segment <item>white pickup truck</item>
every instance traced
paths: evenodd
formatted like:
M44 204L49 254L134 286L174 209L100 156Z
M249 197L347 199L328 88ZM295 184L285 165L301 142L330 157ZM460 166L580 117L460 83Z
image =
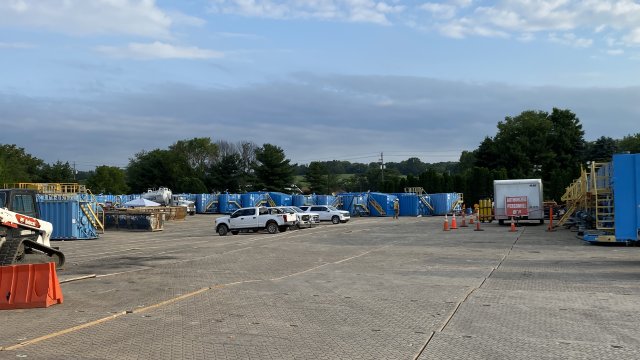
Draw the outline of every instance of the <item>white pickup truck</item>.
M332 206L324 205L313 205L311 206L302 206L300 207L303 211L317 213L319 216L319 220L324 221L330 221L334 224L345 223L350 220L350 213L344 210L340 210Z
M279 231L285 231L291 226L296 224L297 218L295 214L290 214L274 208L258 207L250 207L248 208L240 208L228 216L223 216L215 220L215 227L216 231L220 236L224 236L229 232L234 235L238 234L241 231L253 231L266 230L273 235Z

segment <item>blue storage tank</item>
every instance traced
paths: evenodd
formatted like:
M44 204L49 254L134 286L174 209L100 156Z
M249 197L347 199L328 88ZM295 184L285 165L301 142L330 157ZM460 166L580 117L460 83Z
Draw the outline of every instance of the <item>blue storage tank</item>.
M435 194L430 194L429 196L431 201L430 202L434 210L434 215L444 215L452 212L454 206L457 202L459 198L458 193L437 193Z
M314 201L313 200L313 195L294 195L293 194L292 199L293 206L298 206L315 205Z
M615 237L617 241L640 241L640 154L617 154L613 156L613 171L612 184L614 197L615 227Z
M274 202L275 202L276 206L292 206L293 202L292 195L278 192L270 192L269 195Z
M335 206L338 204L338 200L339 200L336 196L330 195L315 195L314 202L315 200L315 205L330 205Z
M366 202L367 196L363 193L341 193L336 196L339 205L338 207L343 210L349 211L351 215L358 216L368 215L367 200Z
M394 194L391 194L396 196L399 200L399 216L413 216L424 215L421 210L420 201L418 195L414 193L398 193Z
M434 215L433 206L431 202L431 196L428 194L424 194L422 195L418 195L418 199L420 202L420 206L422 215Z
M242 207L266 206L268 206L267 193L263 192L252 192L246 193L241 195L241 201Z
M231 194L225 193L227 194L219 194L219 212L225 214L229 214L242 207L241 202L240 204L241 198L241 194Z
M372 216L394 216L393 202L397 197L393 195L381 193L368 193L368 204L369 214Z
M109 203L114 204L116 203L116 195L104 194L97 194L99 195L95 195L95 200L99 203L105 204Z
M219 194L197 194L195 202L196 212L201 214L206 213L219 213Z
M40 212L40 217L44 220L53 224L53 232L50 239L94 239L98 238L97 230L90 218L97 213L97 203L78 199L79 197L68 198L64 199L40 195L37 200Z

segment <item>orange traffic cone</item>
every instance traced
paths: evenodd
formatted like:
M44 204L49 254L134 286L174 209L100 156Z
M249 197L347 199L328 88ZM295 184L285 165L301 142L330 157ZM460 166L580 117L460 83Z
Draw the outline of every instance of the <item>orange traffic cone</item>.
M511 217L510 230L508 231L512 232L516 232L517 231L515 226L514 219L515 218Z
M452 216L451 229L458 229L455 215L454 213Z
M465 212L463 212L462 215L462 219L460 227L468 227L466 223L466 219Z
M476 229L473 231L484 231L484 230L480 228L479 213L476 213L477 218L476 225ZM471 218L473 221L473 216Z
M447 215L445 215L443 227L443 231L449 231L449 225Z
M469 224L473 224L474 222L474 214L472 213L469 220Z

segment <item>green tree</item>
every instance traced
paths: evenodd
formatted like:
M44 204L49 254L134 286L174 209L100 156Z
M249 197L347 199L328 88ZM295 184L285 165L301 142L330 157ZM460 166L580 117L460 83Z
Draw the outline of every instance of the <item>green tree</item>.
M550 199L559 199L565 188L571 180L579 175L580 165L583 161L584 149L584 132L578 118L571 111L554 108L550 114L542 111L525 111L514 117L506 117L504 121L498 122L498 132L494 138L486 138L475 152L476 166L485 167L491 170L507 169L508 177L513 179L537 177L543 180L546 197Z
M23 182L40 182L40 174L45 163L40 159L36 158L31 155L26 153L24 148L17 147L16 145L0 145L0 183L5 184Z
M241 141L236 144L237 151L240 157L240 175L238 179L240 190L248 190L250 185L256 183L254 171L253 169L256 161L256 151L258 147L255 143L248 141Z
M327 170L325 166L320 162L314 161L309 164L305 178L306 181L309 185L309 191L312 193L324 194L328 193L327 182Z
M93 193L98 194L100 193L105 194L126 194L129 192L129 188L126 182L126 175L125 171L117 167L103 165L96 167L95 171L90 174L87 180L86 185Z
M620 151L627 151L630 153L640 153L640 133L636 133L635 135L628 135L623 137L623 139L619 140L618 145Z
M40 181L50 183L70 183L75 182L75 171L68 162L64 163L58 161L52 165L47 164L43 165L40 176Z
M280 147L267 143L256 150L255 154L256 158L256 162L253 168L256 178L256 185L259 190L276 191L285 191L293 182L293 167L290 163L290 159L286 159L284 152Z
M178 141L169 147L169 150L184 158L186 162L193 171L193 174L200 179L204 179L208 168L217 160L218 154L218 145L212 142L210 138L194 138L189 140L182 140Z
M175 189L175 193L207 193L207 187L201 179L197 177L182 177L178 179Z
M584 160L589 161L606 162L611 161L612 155L618 152L618 141L614 140L613 138L602 136L595 141L586 143L585 150Z
M215 191L236 193L241 191L240 184L242 172L241 158L239 154L227 154L220 159L220 161L213 165L210 172L212 177L211 182L212 186Z
M135 158L131 159L127 168L127 176L128 184L133 192L140 193L145 191L149 188L158 188L162 186L168 187L174 192L181 192L177 182L182 178L191 176L191 168L187 162L186 158L175 152L167 150L156 149L149 152L141 152L135 155Z

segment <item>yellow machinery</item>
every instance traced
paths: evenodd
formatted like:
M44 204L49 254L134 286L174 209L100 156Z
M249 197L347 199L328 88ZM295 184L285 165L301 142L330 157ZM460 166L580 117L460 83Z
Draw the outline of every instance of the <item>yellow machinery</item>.
M482 222L492 222L494 218L493 211L493 203L491 199L487 198L488 199L483 199L479 200L478 209L479 216L479 220Z

